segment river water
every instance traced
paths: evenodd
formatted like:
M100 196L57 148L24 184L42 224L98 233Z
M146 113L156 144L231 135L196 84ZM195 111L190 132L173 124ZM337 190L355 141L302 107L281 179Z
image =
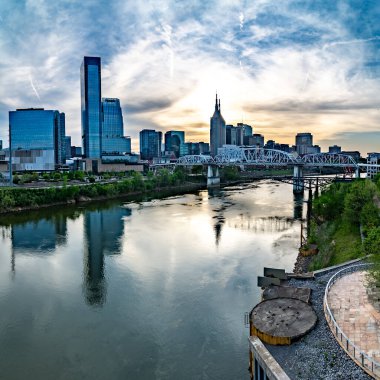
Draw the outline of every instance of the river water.
M262 275L264 266L293 270L299 243L301 202L294 200L291 185L261 181L213 191L203 190L196 193L136 202L117 201L78 207L45 210L0 218L0 379L142 379L215 379L219 380L248 379L248 330L244 325L244 314L260 300L260 290L256 285L257 275Z

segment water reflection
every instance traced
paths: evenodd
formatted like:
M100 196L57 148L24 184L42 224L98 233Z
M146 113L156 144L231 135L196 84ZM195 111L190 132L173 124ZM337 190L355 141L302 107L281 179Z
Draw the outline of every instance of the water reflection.
M86 301L89 305L103 305L106 297L106 282L104 274L104 255L116 255L121 254L121 239L124 233L124 222L123 217L131 215L131 210L126 208L118 207L105 211L101 210L93 211L86 211L84 214L84 232L85 236L84 243L84 293Z
M67 240L67 228L66 217L58 214L50 220L46 219L19 224L12 225L11 232L12 248L14 253L21 253L37 255L44 255L47 253L53 253L57 247L57 246L65 244Z
M301 220L303 217L303 211L304 197L303 193L299 193L301 194L295 194L293 195L294 211L294 219L299 220Z
M155 378L176 379L216 378L221 380L246 378L246 331L242 323L243 313L261 298L256 283L256 275L262 275L262 266L274 266L292 270L297 253L300 222L293 220L295 206L291 186L263 182L226 189L215 189L150 201L146 199L124 204L120 201L76 207L68 207L0 218L0 255L0 342L0 366L4 379L19 379L28 377L38 379L69 378L151 379ZM19 275L12 281L9 275L9 263L12 257L17 259Z

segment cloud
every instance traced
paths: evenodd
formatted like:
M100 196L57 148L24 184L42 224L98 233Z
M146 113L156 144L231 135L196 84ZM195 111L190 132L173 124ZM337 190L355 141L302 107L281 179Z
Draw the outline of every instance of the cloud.
M222 112L228 124L244 120L254 125L256 131L265 132L265 137L291 143L297 131L312 131L316 140L325 141L344 132L358 130L371 133L379 127L379 112L376 102L380 88L380 58L378 52L380 29L378 22L380 10L376 3L350 5L344 2L311 2L262 0L253 2L217 0L202 3L189 1L186 6L173 0L155 2L113 1L84 2L31 0L25 1L12 0L0 3L0 97L6 108L0 107L0 138L6 139L8 124L7 110L24 107L43 106L47 109L57 109L66 113L67 129L75 144L80 145L80 95L79 68L84 55L102 56L102 96L119 97L124 111L125 134L132 136L134 149L138 150L138 132L144 128L156 128L165 131L171 128L185 130L189 139L209 140L209 119L213 111L214 95L217 89L222 99ZM363 139L358 139L358 150L366 146Z

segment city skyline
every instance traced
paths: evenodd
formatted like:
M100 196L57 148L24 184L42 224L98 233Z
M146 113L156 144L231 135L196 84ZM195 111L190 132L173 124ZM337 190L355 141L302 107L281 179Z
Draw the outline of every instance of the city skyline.
M140 4L116 1L107 7L107 12L101 12L102 2L81 4L63 2L51 3L42 1L9 1L0 5L2 43L0 47L0 74L2 78L0 110L0 140L7 141L8 111L18 108L41 107L60 110L66 114L66 134L72 136L72 145L80 145L80 90L79 67L84 55L102 57L102 85L107 96L121 99L126 134L131 136L133 151L138 151L138 134L141 129L184 130L189 141L209 141L209 123L216 89L223 102L223 115L227 124L246 123L253 126L254 132L279 142L293 144L296 132L310 132L326 152L328 145L339 144L347 150L359 149L364 155L370 151L378 151L380 111L377 99L380 87L379 24L380 6L370 0L361 5L343 1L332 4L289 1L280 5L274 1L258 1L252 7L244 3L212 2L202 5L191 3L186 8L171 2ZM100 16L93 22L94 13Z

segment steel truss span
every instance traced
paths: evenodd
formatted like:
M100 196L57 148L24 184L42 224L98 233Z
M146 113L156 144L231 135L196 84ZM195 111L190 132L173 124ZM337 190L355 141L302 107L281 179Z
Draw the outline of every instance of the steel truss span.
M304 166L332 167L357 168L358 165L351 156L342 154L321 153L317 154L308 154L301 157L293 154L277 150L259 148L239 147L230 147L224 149L222 153L214 157L202 155L190 155L181 157L177 160L176 165L184 166L203 165L215 165L219 166L238 165L254 165L277 166L293 166L297 165Z
M302 162L303 160L305 166L321 166L342 167L350 167L355 168L359 166L352 157L348 155L341 154L323 153L317 154L309 154L302 157Z

